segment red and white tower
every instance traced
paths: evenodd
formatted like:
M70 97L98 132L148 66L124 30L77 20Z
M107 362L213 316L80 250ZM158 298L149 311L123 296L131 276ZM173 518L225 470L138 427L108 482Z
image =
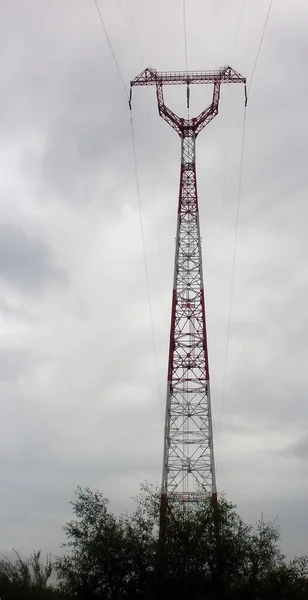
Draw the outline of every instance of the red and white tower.
M176 499L182 502L197 502L212 495L213 501L217 501L211 408L209 367L200 234L195 155L195 145L198 134L217 115L218 111L221 83L246 83L246 79L230 67L227 66L215 71L171 72L158 72L151 68L147 68L131 82L131 86L156 86L159 114L181 137L181 160L172 305L165 424L161 504L161 536L164 532L167 507ZM164 104L163 85L187 85L187 106L191 84L213 84L213 96L211 104L195 118L188 119L180 118Z

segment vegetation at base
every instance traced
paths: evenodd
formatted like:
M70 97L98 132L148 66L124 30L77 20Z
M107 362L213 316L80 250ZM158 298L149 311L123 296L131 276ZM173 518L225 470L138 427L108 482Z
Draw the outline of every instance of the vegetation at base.
M262 517L254 527L245 524L237 513L234 506L223 498L219 499L219 536L217 544L217 530L214 525L213 508L210 500L198 505L193 505L184 512L181 505L173 505L168 517L165 543L160 546L158 540L159 496L156 490L148 486L143 486L140 495L136 498L134 512L117 517L110 511L108 501L101 492L78 488L73 506L75 518L64 527L67 538L64 554L52 561L48 556L45 564L41 563L40 552L34 552L28 560L24 560L17 554L15 562L4 558L0 562L0 600L22 599L71 600L75 599L86 600L175 599L206 600L308 600L308 557L300 557L288 563L279 548L279 533L276 524L265 522ZM48 583L53 569L56 573L58 582L55 586Z
M33 552L29 559L25 560L15 550L15 560L10 560L6 557L0 558L0 594L1 600L27 600L29 599L38 600L42 598L48 600L60 598L55 589L48 585L48 581L52 573L53 569L52 561L50 556L47 557L45 563L41 564L41 551Z

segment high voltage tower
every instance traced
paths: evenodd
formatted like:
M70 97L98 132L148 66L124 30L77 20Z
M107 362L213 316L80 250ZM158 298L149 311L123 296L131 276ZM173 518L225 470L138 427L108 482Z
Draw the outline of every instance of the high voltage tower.
M218 113L221 83L241 83L245 85L245 103L247 103L246 88L246 79L228 65L215 71L160 72L148 67L131 82L131 95L133 86L155 85L159 114L181 137L181 164L172 304L166 406L160 517L160 539L164 541L168 508L172 511L173 501L184 503L199 502L211 496L215 507L217 503L217 494L214 459L208 352L200 232L195 155L196 138L201 131ZM187 105L189 109L190 89L191 84L213 84L213 95L211 104L196 117L188 119L181 118L164 104L163 85L187 85Z

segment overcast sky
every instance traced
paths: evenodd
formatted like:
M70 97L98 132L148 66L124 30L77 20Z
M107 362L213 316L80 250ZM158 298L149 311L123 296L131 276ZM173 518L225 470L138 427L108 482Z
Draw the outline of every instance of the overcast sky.
M0 31L1 98L0 293L1 329L0 354L1 414L0 457L0 551L8 552L12 547L26 554L34 548L57 552L65 538L61 527L71 515L70 501L78 484L104 490L116 512L128 508L142 481L160 481L176 211L179 172L180 142L174 131L158 117L154 89L134 89L133 114L149 282L157 356L159 387L155 363L143 256L129 112L127 100L93 0L2 0ZM277 0L273 5L250 92L248 107L231 325L222 420L221 411L245 99L241 86L223 86L219 114L198 138L197 161L206 294L218 487L235 503L244 518L253 522L263 511L266 520L278 516L285 551L290 555L307 553L308 453L307 355L308 349L307 293L308 285L307 190L308 186L307 109L308 4L306 0ZM98 0L126 86L146 66L167 70L185 69L182 0ZM250 80L270 0L186 0L188 69L211 69L229 64ZM169 89L166 98L177 111L185 110L185 89ZM210 88L192 89L193 111L208 104Z

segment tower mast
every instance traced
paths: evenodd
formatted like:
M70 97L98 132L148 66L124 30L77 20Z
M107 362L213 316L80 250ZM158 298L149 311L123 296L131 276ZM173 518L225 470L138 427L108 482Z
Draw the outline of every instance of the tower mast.
M131 95L133 86L155 85L156 89L159 115L177 132L181 139L181 163L172 302L164 440L160 520L160 540L165 538L166 512L175 499L183 503L199 502L212 495L214 506L218 505L214 458L210 387L210 383L202 261L195 156L196 138L201 131L218 113L221 83L241 83L245 85L245 99L247 103L246 88L246 79L230 67L226 66L216 71L173 72L158 72L151 68L147 68L131 82ZM187 85L187 103L189 107L189 93L191 84L213 84L213 95L211 104L196 117L189 119L181 118L164 104L163 85Z

